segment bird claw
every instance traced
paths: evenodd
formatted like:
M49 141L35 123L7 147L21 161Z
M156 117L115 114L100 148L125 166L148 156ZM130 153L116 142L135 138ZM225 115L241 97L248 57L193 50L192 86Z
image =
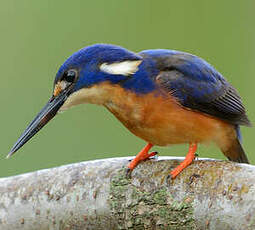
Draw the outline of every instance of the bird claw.
M158 153L159 152L155 151L150 153L148 158L146 159L152 159L157 160L158 158Z
M142 161L150 159L156 159L154 160L158 159L158 153L159 152L155 151L153 152L152 152L148 154L149 156L145 159ZM130 162L131 162L134 158L132 159L127 160Z
M131 179L132 170L129 168L128 169L127 167L126 171L125 175L126 173L126 178L129 179Z
M157 154L159 153L156 151L149 153L143 160L143 158L139 161L144 161L152 159L156 160L158 158ZM127 179L131 179L131 177L132 169L128 167L126 170L126 177ZM131 159L127 161L131 162L134 161L132 160L134 159Z
M155 151L148 154L148 155L141 159L141 161L149 160L150 159L154 159L154 158L158 153L159 152Z
M170 174L167 175L165 180L167 185L170 186L172 181L173 181L172 175Z
M170 174L168 174L166 178L167 182L169 180L172 180L172 175Z

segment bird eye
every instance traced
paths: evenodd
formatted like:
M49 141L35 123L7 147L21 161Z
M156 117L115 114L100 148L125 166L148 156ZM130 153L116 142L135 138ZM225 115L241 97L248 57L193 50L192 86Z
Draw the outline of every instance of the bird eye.
M77 75L77 71L72 69L70 70L69 70L65 72L64 73L62 79L63 80L69 83L73 83L75 80Z

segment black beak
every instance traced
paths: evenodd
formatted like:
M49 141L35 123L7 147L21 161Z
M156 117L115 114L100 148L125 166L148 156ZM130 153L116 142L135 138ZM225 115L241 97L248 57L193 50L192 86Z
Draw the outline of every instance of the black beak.
M54 97L52 97L35 118L28 126L26 129L12 148L7 157L8 158L11 156L19 149L28 141L41 129L54 117L60 108L64 103L69 95L68 91L62 91L58 96Z

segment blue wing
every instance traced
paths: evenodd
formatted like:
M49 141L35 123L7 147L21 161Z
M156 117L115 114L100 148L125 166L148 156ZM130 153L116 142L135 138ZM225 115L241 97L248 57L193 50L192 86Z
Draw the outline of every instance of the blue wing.
M245 113L245 109L243 105L240 97L234 87L229 84L220 73L216 71L213 67L202 59L190 54L176 51L164 50L149 50L139 53L145 58L149 58L154 60L159 71L159 75L156 77L156 81L160 88L173 95L185 107L205 113L227 121L230 123L237 125L245 125L249 126L251 125Z

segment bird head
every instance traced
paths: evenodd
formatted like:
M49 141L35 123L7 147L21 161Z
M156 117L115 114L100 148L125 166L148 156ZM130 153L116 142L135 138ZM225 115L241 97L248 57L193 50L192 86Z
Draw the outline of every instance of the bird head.
M99 93L92 89L107 81L110 84L120 84L127 89L137 91L143 93L150 90L154 87L153 82L145 78L145 68L139 68L143 65L142 57L136 54L118 46L102 44L96 44L82 49L70 56L59 69L55 78L52 96L48 102L28 126L13 147L7 157L11 156L27 142L56 115L58 111L65 110L72 106L77 104L96 101L102 97ZM140 80L136 77L130 77L139 72ZM143 83L146 87L140 87ZM142 83L141 77L145 80Z

